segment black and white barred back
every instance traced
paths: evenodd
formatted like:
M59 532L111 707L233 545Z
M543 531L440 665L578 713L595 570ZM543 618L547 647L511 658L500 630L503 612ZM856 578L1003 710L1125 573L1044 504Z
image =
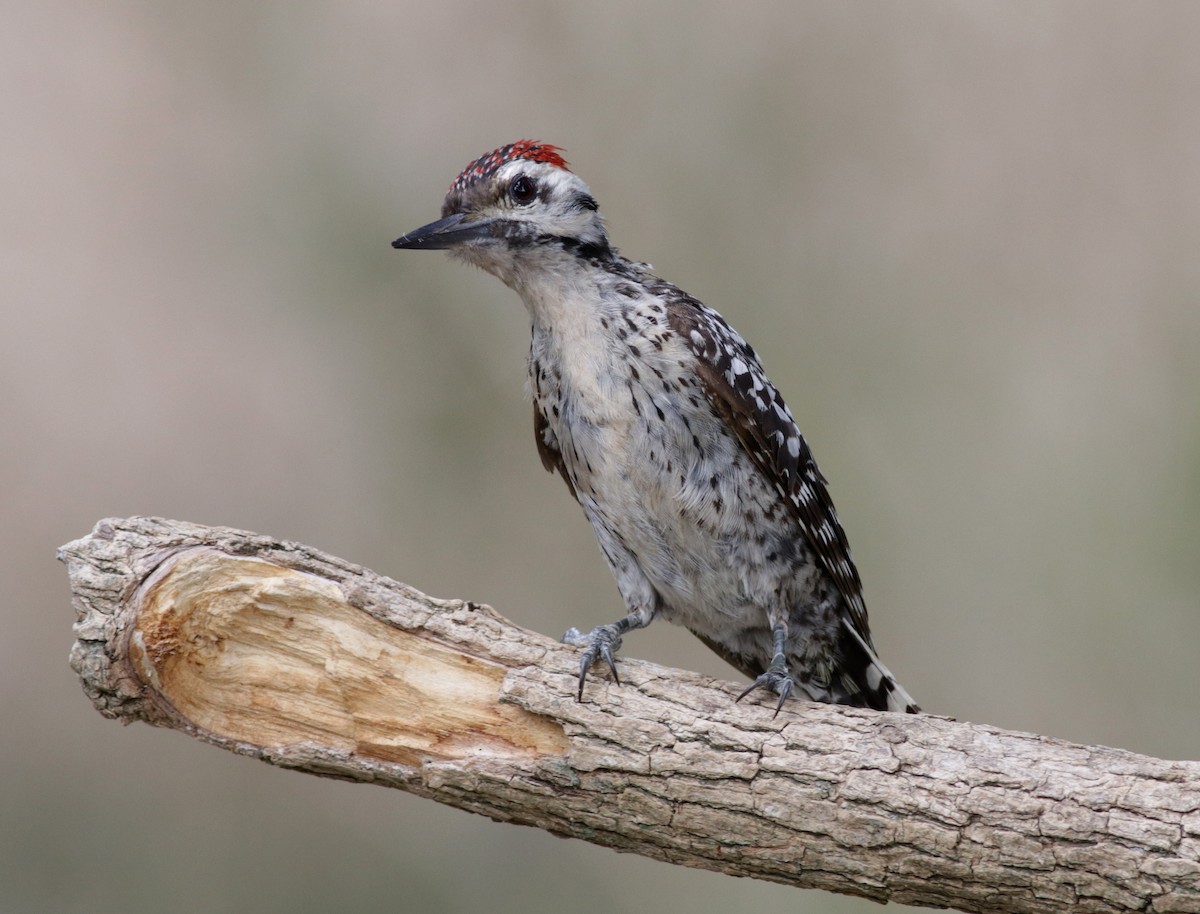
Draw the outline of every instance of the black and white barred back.
M496 275L521 295L532 318L530 373L537 447L546 467L561 474L592 526L628 609L627 617L584 634L572 628L564 639L583 648L579 689L596 659L617 671L613 658L624 634L660 616L690 629L722 658L785 700L795 686L814 700L897 711L919 710L874 653L860 578L824 479L802 434L752 348L715 311L612 249L590 190L569 171L556 148L523 140L484 156L464 169L448 192L442 219L397 240L396 247L447 249Z

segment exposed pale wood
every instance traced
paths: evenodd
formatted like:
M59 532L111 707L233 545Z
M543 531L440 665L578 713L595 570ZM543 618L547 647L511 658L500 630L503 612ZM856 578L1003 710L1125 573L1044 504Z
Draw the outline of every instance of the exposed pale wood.
M377 760L415 766L428 759L464 759L482 753L497 757L533 758L566 753L568 744L562 730L547 719L496 700L507 667L387 623L349 604L340 586L315 575L251 557L232 557L207 546L181 551L157 569L141 590L141 608L131 633L128 655L139 679L151 686L180 716L203 729L248 744L277 749L306 740L338 753L364 754Z
M979 912L1200 911L1200 763L1167 761L927 715L907 716L792 702L774 719L768 703L732 703L738 686L625 658L619 688L597 670L580 705L573 699L578 652L506 621L487 606L436 599L309 547L239 531L147 518L101 521L91 535L63 547L79 619L71 661L94 705L107 717L174 728L233 751L310 773L399 787L468 810L676 863L872 898Z

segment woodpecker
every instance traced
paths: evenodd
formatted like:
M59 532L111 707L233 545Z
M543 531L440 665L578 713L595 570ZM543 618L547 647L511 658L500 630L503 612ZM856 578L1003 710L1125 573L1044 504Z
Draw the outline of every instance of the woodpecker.
M622 619L585 632L570 628L562 641L582 649L577 697L581 702L589 669L602 660L619 684L615 655L625 635L659 617L683 626L752 681L737 700L762 687L778 697L775 714L796 689L812 700L914 714L919 708L879 659L872 643L860 577L822 475L790 412L753 350L719 313L653 273L650 265L627 260L611 245L594 196L553 145L521 139L470 162L449 187L440 218L393 241L396 249L443 250L494 275L521 296L533 325L528 364L537 450L546 469L560 474L591 525L628 611Z

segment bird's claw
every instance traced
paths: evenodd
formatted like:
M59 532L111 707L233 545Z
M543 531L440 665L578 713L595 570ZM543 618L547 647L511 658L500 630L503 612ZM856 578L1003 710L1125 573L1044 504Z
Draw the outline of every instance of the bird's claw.
M745 689L738 696L735 700L739 702L753 691L761 687L768 688L779 695L779 699L774 716L777 716L794 689L794 682L787 668L786 662L782 655L777 654L765 672L758 677Z
M603 660L611 672L615 683L620 686L620 680L615 660L615 652L621 647L622 639L616 625L611 624L598 627L585 634L573 627L563 635L562 642L571 645L584 648L581 658L577 700L582 702L583 691L588 671L597 660Z

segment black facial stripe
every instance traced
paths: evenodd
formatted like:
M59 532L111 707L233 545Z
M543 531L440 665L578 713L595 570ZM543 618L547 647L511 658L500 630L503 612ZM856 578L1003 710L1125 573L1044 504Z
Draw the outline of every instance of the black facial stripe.
M564 250L573 251L580 257L590 261L605 261L611 258L613 252L606 239L599 242L585 242L578 238L549 235L542 235L537 239L539 243L558 243Z

